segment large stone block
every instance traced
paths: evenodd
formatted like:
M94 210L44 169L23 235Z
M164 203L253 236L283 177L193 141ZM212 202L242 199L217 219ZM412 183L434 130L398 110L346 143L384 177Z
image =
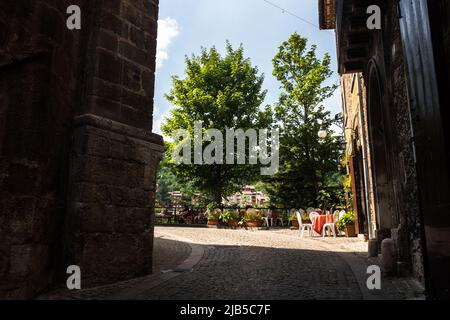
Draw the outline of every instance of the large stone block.
M141 27L142 25L142 13L136 8L130 4L124 1L122 3L121 13L121 17L125 20L126 20L133 25Z
M108 10L102 10L101 13L100 20L100 24L102 28L110 31L115 34L120 36L122 32L122 27L123 23L121 19L110 11ZM103 1L106 2L108 1Z
M151 238L153 225L151 220L157 165L163 150L161 138L146 131L92 115L83 115L75 120L77 127L75 131L76 140L86 140L77 143L72 160L73 175L72 196L69 202L76 204L73 211L73 226L80 226L76 238L71 244L74 255L73 263L81 266L87 285L127 278L147 272L151 263ZM90 153L102 150L98 145L103 142L109 144L109 151L99 155L77 154L81 152Z
M113 32L101 29L99 32L98 39L98 46L103 49L116 53L118 49L118 36L115 34Z
M97 54L97 69L96 76L108 82L116 84L121 84L122 74L122 68L124 61L114 54L106 50L98 49Z
M121 95L121 91L122 89L120 85L108 82L105 81L98 78L95 78L93 84L93 95L97 96L102 98L109 99L116 101L120 101Z
M397 257L395 243L392 239L384 239L381 244L381 268L384 273L388 275L394 275L396 274L397 264Z
M140 234L126 233L115 234L101 233L94 233L80 234L79 236L83 241L82 255L76 261L80 266L82 274L82 286L86 288L93 285L135 277L147 274L151 272L151 250L149 250L148 243L152 243L148 231Z
M125 61L123 64L123 85L128 89L135 92L139 92L141 88L141 72L142 74L141 68L140 68L134 64Z
M114 231L114 226L116 222L117 216L121 213L116 210L112 210L115 208L113 206L101 203L77 203L76 205L77 215L79 215L80 223L80 227L82 232L88 232L113 233Z

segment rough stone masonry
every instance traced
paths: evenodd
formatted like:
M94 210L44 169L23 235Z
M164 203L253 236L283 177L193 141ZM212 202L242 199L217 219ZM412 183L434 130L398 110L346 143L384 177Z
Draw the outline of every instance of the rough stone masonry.
M0 298L30 298L52 286L65 283L67 265L75 264L81 266L83 287L111 282L150 273L152 263L153 215L156 169L163 150L161 137L152 133L152 123L158 6L158 0L18 0L0 2L0 117ZM69 5L79 5L82 13L81 30L68 30L66 26L67 11Z

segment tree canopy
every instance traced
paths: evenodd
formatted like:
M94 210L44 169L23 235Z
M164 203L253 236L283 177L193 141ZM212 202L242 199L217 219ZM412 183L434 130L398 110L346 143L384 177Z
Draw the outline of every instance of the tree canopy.
M330 112L325 110L322 103L333 94L337 87L336 85L325 85L326 81L332 74L330 67L330 56L326 53L322 59L317 57L315 44L308 48L307 39L295 33L279 47L279 51L273 59L273 75L280 81L282 91L279 101L274 107L276 123L281 132L280 143L280 169L277 175L265 179L267 192L275 203L284 206L312 206L338 204L342 199L342 179L339 169L339 160L341 156L341 150L342 136L336 136L332 129L333 124L340 124L340 115L332 118ZM322 140L318 135L319 130L325 130L328 134Z
M227 41L226 53L223 57L215 47L208 49L202 48L200 54L186 57L186 66L184 79L174 76L171 92L165 96L175 107L171 114L162 127L163 134L171 137L178 129L186 129L194 140L194 122L202 121L204 133L207 129L216 129L222 132L224 137L226 128L241 129L245 131L249 129L261 129L270 128L272 121L272 113L270 107L260 110L266 94L262 87L264 75L259 74L258 68L254 67L249 59L244 57L244 51L242 44L238 49L234 49ZM223 198L237 191L244 185L255 179L259 172L259 167L248 163L239 165L220 164L216 163L199 165L191 164L176 164L170 157L178 141L172 141L168 146L166 153L171 171L184 182L193 184L199 191L212 197L217 204L221 204ZM203 148L209 144L203 141Z

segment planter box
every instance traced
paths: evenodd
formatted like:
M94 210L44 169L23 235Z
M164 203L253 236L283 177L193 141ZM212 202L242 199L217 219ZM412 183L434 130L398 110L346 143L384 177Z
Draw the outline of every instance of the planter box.
M218 220L209 220L208 218L208 225L216 226L220 223L219 222Z
M299 228L299 224L297 220L291 220L293 221L289 221L291 222L291 226L297 229Z
M248 227L258 228L262 226L263 225L263 221L249 221L244 224Z
M229 226L232 227L237 227L239 226L239 222L235 220L229 220L228 223Z
M356 235L355 226L353 225L348 225L350 226L346 226L344 230L347 237L356 237Z

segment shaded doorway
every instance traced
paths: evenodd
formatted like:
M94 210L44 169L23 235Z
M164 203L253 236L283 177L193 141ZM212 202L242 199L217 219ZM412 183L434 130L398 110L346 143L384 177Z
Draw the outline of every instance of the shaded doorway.
M396 226L396 211L392 173L389 144L390 139L389 130L390 120L388 117L388 113L383 102L382 85L380 81L379 73L374 63L371 63L369 69L369 78L367 96L368 109L369 139L371 146L372 154L372 174L374 182L375 205L377 224L377 238L379 242L391 236L391 229Z

